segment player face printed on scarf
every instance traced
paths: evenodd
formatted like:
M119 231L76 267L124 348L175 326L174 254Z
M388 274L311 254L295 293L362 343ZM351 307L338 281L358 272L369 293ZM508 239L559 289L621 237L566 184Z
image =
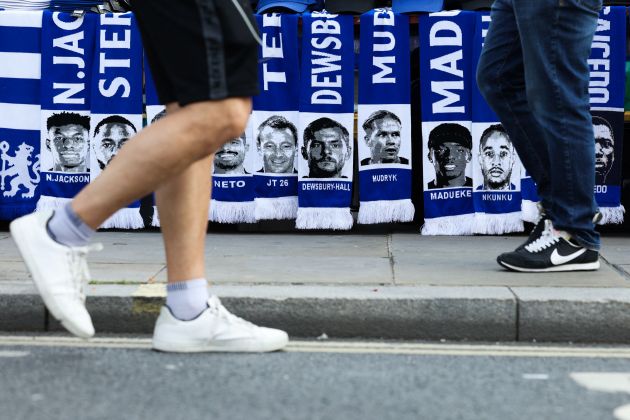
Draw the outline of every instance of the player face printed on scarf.
M515 152L507 133L493 129L497 126L492 126L487 132L485 136L482 136L479 148L479 162L484 181L483 190L511 190L515 188L511 184L511 175L515 160Z
M614 162L614 141L612 131L610 127L603 119L600 119L594 122L593 127L595 138L595 159L596 185L605 184L607 176L611 169ZM602 123L597 123L601 121Z
M112 116L105 119L99 123L95 129L94 137L95 141L94 148L95 154L100 168L104 169L119 152L122 147L136 132L134 125L129 121L123 117L119 116Z
M244 164L246 153L250 146L246 143L245 134L243 134L239 137L233 138L227 142L215 153L214 164L214 174L246 174Z
M308 177L313 178L338 178L342 177L342 171L346 162L350 158L351 152L349 145L349 136L348 132L342 125L335 121L328 118L321 118L314 121L305 129L304 136L304 146L302 152L304 157L308 162L309 172Z
M297 131L294 125L284 118L280 116L273 116L261 124L258 130L257 144L258 152L262 156L263 166L260 172L269 173L294 173L294 164L297 148Z
M471 186L473 181L465 175L467 165L471 160L472 155L471 150L472 139L469 130L465 127L461 125L453 123L445 123L438 126L432 130L429 136L429 160L434 166L436 176L435 180L431 181L428 186L429 189L439 188Z
M89 116L82 116L78 113L64 112L54 114L47 119L48 132L46 143L46 148L51 152L52 162L52 167L47 171L77 173L84 173L89 171L88 158L89 146Z
M369 124L365 128L366 133L365 140L371 152L370 164L387 163L406 163L401 161L399 154L401 143L401 123L398 117L388 112L383 117L375 119ZM365 164L362 160L361 164Z

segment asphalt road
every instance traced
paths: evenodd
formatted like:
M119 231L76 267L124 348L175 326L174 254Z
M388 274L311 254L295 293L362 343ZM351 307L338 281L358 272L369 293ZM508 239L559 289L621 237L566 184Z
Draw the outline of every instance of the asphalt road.
M286 352L247 355L219 354L176 355L152 352L147 338L105 338L89 343L57 336L17 337L0 335L0 420L71 419L292 419L432 419L612 419L614 410L630 403L630 347L569 347L363 342L294 342ZM622 407L615 418L630 419Z

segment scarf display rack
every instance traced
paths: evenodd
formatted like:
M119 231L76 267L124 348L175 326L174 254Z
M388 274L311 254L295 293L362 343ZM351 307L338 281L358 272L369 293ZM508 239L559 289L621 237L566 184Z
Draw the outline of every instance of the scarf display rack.
M492 182L481 152L489 137L503 137L498 121L476 90L473 76L489 18L488 12L454 11L400 16L389 9L375 9L358 17L313 12L305 15L257 15L264 38L260 50L259 83L271 87L254 100L254 111L243 137L243 173L238 176L216 170L210 220L217 223L254 224L264 220L294 221L297 229L350 229L359 224L417 223L425 235L500 234L523 231L523 222L536 219L535 188L514 151L505 167L493 171L508 173L509 183ZM113 100L99 102L97 84L91 77L98 64L98 14L0 10L0 220L10 220L39 208L54 207L70 199L103 168L96 166L95 131L102 118L101 108L114 109L140 129L163 115L163 106L156 101L148 68L139 45L129 56L136 69L145 68L140 90L137 74L111 75L130 79L140 107ZM603 8L591 56L591 104L596 145L597 200L604 215L603 224L620 224L624 222L623 161L625 66L627 8L620 6ZM77 130L87 136L84 163L72 161L74 154L63 153L51 138L55 121L62 122L75 117ZM125 229L159 226L159 218L151 200L144 199L123 210L130 214L104 226ZM461 184L446 185L446 173L459 167L444 161L446 143L458 143L461 155ZM52 66L55 48L69 61L80 50L84 60L80 71ZM78 20L85 36L74 40L72 30L56 33L48 29L55 19L68 29ZM420 79L420 113L411 114L411 88L411 80ZM150 223L142 222L139 206L147 204L152 216ZM87 86L79 95L67 86L79 81ZM99 8L100 16L118 17L123 15ZM423 205L411 193L420 184ZM248 188L223 188L239 181ZM420 70L408 71L419 56ZM67 99L63 107L54 99Z

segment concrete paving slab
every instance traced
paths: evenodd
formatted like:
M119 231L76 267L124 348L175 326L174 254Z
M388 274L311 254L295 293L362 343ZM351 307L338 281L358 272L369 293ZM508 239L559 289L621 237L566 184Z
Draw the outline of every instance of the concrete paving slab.
M516 287L511 289L514 293L518 301L519 314L518 323L518 335L520 341L554 341L626 343L630 341L630 290L619 288L598 289L588 288L526 288Z
M92 282L107 283L122 283L126 282L137 283L145 283L156 280L155 276L159 273L165 273L164 264L137 264L121 263L117 264L101 263L96 262L89 265ZM162 281L166 282L166 275L163 274Z
M630 238L617 236L609 237L604 236L602 239L602 254L609 263L619 265L630 265Z
M601 269L595 272L573 273L515 273L504 270L496 262L496 256L508 249L514 249L526 238L522 237L485 237L480 236L466 237L454 237L442 236L434 237L404 234L394 234L390 243L394 261L394 282L399 285L446 285L450 286L465 285L490 286L575 287L630 287L630 281L603 262Z
M237 234L208 234L206 242L207 256L241 256L245 255L258 256L283 257L287 258L298 257L320 257L324 256L347 257L388 257L387 235L383 234L366 235L305 233L291 234L264 234L241 233Z
M228 256L209 258L206 272L208 277L214 284L233 283L272 284L310 284L314 283L335 285L354 284L392 284L392 273L389 258L383 257L348 256L342 257L331 254L323 256L301 256L290 252L288 256L266 256L252 255Z

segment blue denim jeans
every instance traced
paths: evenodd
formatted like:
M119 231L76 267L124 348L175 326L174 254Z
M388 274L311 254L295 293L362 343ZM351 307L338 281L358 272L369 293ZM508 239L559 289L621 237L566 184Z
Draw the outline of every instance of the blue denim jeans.
M589 75L588 60L602 0L496 0L492 7L490 27L485 40L477 71L477 81L481 92L508 132L524 166L536 183L543 207L557 229L569 232L578 243L592 249L599 249L600 239L592 220L597 208L594 196L595 174L595 148L588 94Z

